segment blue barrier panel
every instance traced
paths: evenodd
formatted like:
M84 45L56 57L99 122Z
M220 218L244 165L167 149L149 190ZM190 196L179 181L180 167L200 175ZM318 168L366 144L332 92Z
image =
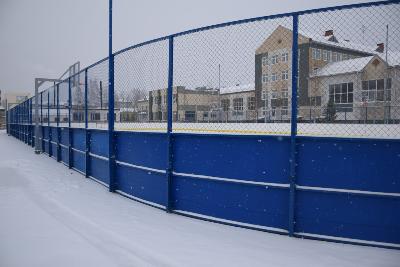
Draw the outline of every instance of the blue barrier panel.
M85 134L85 129L73 128L71 131L73 136L72 137L72 165L73 167L81 172L85 172L85 158L86 142L85 138L86 132Z
M108 171L108 161L103 159L98 158L93 156L90 156L89 160L90 162L89 167L90 165L89 172L91 177L96 179L107 185L109 184L109 179L107 169Z
M167 162L166 141L166 133L143 133L121 132L116 132L116 142L117 168L116 175L117 189L132 196L139 198L142 200L164 206L166 205L166 198L165 191L167 186L165 172Z
M246 223L253 227L274 231L285 231L288 227L288 191L290 139L286 137L277 137L209 135L188 135L180 134L174 136L174 171L173 188L173 209L188 212L214 217L239 223Z
M290 139L286 137L256 136L198 135L192 135L176 134L174 137L175 150L174 148L174 172L202 175L259 182L280 183L288 184L289 175L289 165Z
M166 157L167 153L166 146L167 142L167 138L165 133L144 133L122 132L116 132L116 139L117 161L121 161L131 164L162 170L165 170L167 166L167 159Z
M117 163L116 174L117 190L119 190L134 197L138 198L143 201L150 202L150 204L157 204L162 206L166 206L166 196L165 191L167 186L165 173L160 173L148 170L132 168L131 166L121 165Z
M338 237L362 240L367 240L361 243L368 243L368 241L374 241L398 244L400 243L400 216L398 212L400 209L400 198L363 195L359 195L344 193L309 191L298 191L296 199L296 225L295 232L301 235L314 234L331 237Z
M175 210L193 213L198 216L204 215L214 217L213 219L229 220L233 224L250 224L246 226L272 231L283 232L287 232L288 224L288 190L283 188L274 188L266 186L262 186L246 184L241 184L223 181L218 181L174 176L173 183L173 207Z
M73 138L72 139L72 148L75 149L79 150L83 152L86 150L85 131L85 129L81 129L76 128L72 129Z
M49 127L45 126L43 126L43 132L44 136L43 134L44 148L44 152L49 153Z
M56 159L57 157L57 128L55 127L50 127L52 136L52 145L51 143L52 151L52 157Z
M63 163L68 165L69 156L68 153L68 148L62 146L61 149L61 160Z
M90 149L91 153L101 156L106 157L108 156L108 135L107 131L99 130L93 130L95 129L91 130Z
M63 128L59 129L61 130L61 136L60 143L64 146L68 146L69 143L68 134L69 129L67 128Z
M60 135L61 153L61 161L68 165L69 162L68 146L69 142L69 129L67 128L60 128Z
M73 150L72 149L73 156L72 158L73 162L72 166L79 171L83 173L85 172L85 154L79 151Z
M400 140L382 140L360 139L318 138L299 137L298 152L299 157L297 185L359 190L400 193L400 173L397 168L388 168L388 166L400 166Z

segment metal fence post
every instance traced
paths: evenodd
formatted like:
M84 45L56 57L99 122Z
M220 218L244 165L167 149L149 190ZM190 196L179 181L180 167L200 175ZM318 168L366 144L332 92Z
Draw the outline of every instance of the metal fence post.
M84 71L85 76L84 80L85 86L84 84L85 91L84 95L85 101L85 143L86 147L85 152L85 176L87 179L90 175L89 170L90 172L90 162L89 158L90 148L90 132L88 128L88 69L85 69L85 73Z
M61 160L61 152L60 139L61 135L60 126L60 120L59 103L59 84L57 84L56 87L57 98L56 99L56 116L57 134L57 152L56 156L57 162L60 162Z
M68 166L71 170L72 166L72 138L71 119L71 112L72 104L71 81L71 77L69 77L68 80L68 140L69 138L68 147Z
M173 110L172 106L173 100L173 52L174 46L173 42L174 40L173 36L169 36L169 61L168 74L167 105L167 141L168 145L167 152L167 168L166 172L167 180L167 196L166 211L171 212L173 208L172 205L172 190L173 168L173 139L172 130Z
M116 167L115 163L116 157L115 159L114 128L114 56L112 52L112 0L109 0L109 80L108 97L109 101L108 106L108 141L109 149L108 153L109 161L109 191L113 193L116 189L115 176L115 167Z
M297 82L298 74L298 14L294 14L293 17L292 57L292 97L291 110L292 108L291 117L291 132L290 161L290 181L289 204L289 236L293 236L294 232L295 222L295 201L296 179L296 153L297 155L296 148L297 122L297 90L298 80Z
M47 97L48 101L47 106L47 110L48 128L48 147L49 157L53 156L52 155L52 132L50 128L50 89L48 89Z
M27 115L27 105L28 101L26 100L24 103L24 143L27 143L27 117L28 113Z
M41 117L40 121L42 122L40 124L41 128L41 132L40 130L41 134L40 150L43 154L44 150L44 135L43 118L43 92L41 92L40 95L40 107Z
M29 103L29 143L32 147L33 146L33 142L32 129L32 98L30 98Z

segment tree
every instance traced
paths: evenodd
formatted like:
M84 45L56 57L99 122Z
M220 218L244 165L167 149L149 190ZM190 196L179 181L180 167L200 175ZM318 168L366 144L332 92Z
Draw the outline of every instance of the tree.
M335 105L333 101L333 99L330 99L327 105L326 112L326 121L329 122L334 122L337 116L336 113L336 109Z

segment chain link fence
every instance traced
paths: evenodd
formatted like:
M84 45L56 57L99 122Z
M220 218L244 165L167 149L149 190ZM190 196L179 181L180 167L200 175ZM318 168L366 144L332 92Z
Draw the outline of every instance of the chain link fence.
M400 4L367 7L344 10L333 10L320 13L305 14L299 17L299 45L298 130L299 135L323 135L345 137L362 137L399 138L400 106L399 76L400 54L400 16Z
M400 36L400 5L395 1L342 8L335 8L251 19L207 27L173 35L127 48L114 54L114 101L115 129L126 131L166 132L168 119L168 100L171 96L172 132L185 133L280 135L290 135L292 122L297 123L297 135L312 136L389 138L399 138L400 126ZM104 59L42 92L39 96L40 124L45 125L84 128L86 119L89 128L108 129L109 61ZM298 41L293 42L293 17L298 17ZM297 62L296 87L292 84L293 72L293 62ZM292 100L297 96L297 109L292 111ZM172 86L168 89L168 78L172 78ZM298 48L294 59L294 43Z

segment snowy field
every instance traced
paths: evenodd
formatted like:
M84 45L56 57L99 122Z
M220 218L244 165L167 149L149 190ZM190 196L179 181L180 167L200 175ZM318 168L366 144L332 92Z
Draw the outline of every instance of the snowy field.
M399 266L400 258L400 251L301 239L217 224L166 213L162 211L136 202L116 194L108 193L107 188L71 170L44 155L35 155L30 147L0 131L0 266L8 267L87 266L272 266L310 266L364 266Z
M337 123L333 124L319 123L298 123L298 136L342 137L367 138L400 139L400 124L343 124ZM260 135L290 135L291 123L182 123L173 123L173 132L180 133L222 134L237 134ZM167 132L167 123L115 123L115 129L122 131L162 132ZM88 128L95 129L107 129L107 123L90 123ZM85 123L72 123L72 128L85 128ZM68 127L68 123L64 123L60 126ZM56 126L56 124L51 124L51 126Z

